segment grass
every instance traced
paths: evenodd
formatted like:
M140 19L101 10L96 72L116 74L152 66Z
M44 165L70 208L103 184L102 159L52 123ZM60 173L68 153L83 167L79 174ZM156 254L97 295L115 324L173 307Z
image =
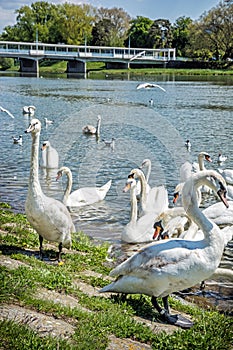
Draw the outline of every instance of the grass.
M103 77L111 75L121 76L126 75L129 73L133 76L142 76L151 75L149 76L158 75L169 75L192 76L220 76L222 75L233 76L233 71L232 67L225 69L195 69L173 68L141 68L119 69L106 69L104 62L87 62L87 70L89 78L98 78ZM44 61L40 63L40 74L62 74L66 73L67 65L67 61ZM18 71L20 66L14 66L7 70L12 71Z
M129 295L126 299L116 295L106 298L102 296L93 296L81 290L77 285L81 282L98 289L108 283L110 268L107 264L106 257L108 245L95 243L83 233L79 232L75 237L71 252L62 255L65 263L61 266L47 263L37 258L38 246L38 236L31 228L25 216L21 214L14 214L7 204L1 204L0 209L0 254L22 263L18 267L10 269L0 264L0 277L1 281L0 298L0 304L15 304L67 322L75 327L75 332L69 339L63 340L47 336L41 337L27 325L5 320L0 321L0 349L67 349L91 349L107 349L110 334L118 338L127 338L148 344L154 349L179 350L194 349L223 350L232 348L233 327L231 318L214 310L205 310L181 303L170 297L171 308L185 312L191 316L196 324L189 330L183 331L178 329L170 335L164 332L157 333L144 324L137 322L134 317L139 316L151 322L158 319L158 314L152 309L149 296ZM82 308L75 307L71 308L47 299L39 298L36 292L43 289L74 297ZM54 244L54 248L50 246L45 249L45 256L55 257L58 246Z

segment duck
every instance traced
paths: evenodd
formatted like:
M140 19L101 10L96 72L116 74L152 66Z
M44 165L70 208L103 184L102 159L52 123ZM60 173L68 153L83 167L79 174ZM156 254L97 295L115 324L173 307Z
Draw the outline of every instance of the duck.
M191 149L191 143L189 139L187 139L185 143L185 146L189 152Z
M44 121L47 127L47 125L51 125L55 122L52 120L50 120L45 117L44 120Z
M88 187L80 188L76 190L71 193L72 185L72 173L69 167L63 166L58 171L56 180L58 181L63 175L64 174L66 175L68 180L67 183L63 198L63 203L68 207L82 207L84 206L93 204L102 200L106 197L107 194L110 189L112 182L112 180L110 180L104 185L100 187Z
M5 113L11 117L13 120L15 118L13 114L6 109L1 106L0 107L0 111Z
M32 139L31 156L30 172L28 189L25 207L26 216L31 225L39 235L40 249L40 256L43 260L43 240L46 239L47 241L56 242L59 244L58 257L59 264L61 261L62 248L65 247L69 249L71 248L72 240L72 234L76 230L69 212L65 205L61 202L51 197L46 196L41 189L38 172L39 168L39 147L41 127L41 122L37 119L33 119L24 133L31 134Z
M82 131L84 134L91 135L95 135L99 136L100 132L101 118L101 117L99 114L97 117L97 123L96 127L95 127L91 125L87 125L83 127Z
M228 157L223 155L220 153L218 154L218 158L217 162L221 164L221 163L225 162L228 158Z
M23 109L23 114L28 114L26 115L34 116L36 108L35 106L31 105L29 106L24 106Z
M13 142L14 144L18 144L22 145L22 140L23 142L22 135L19 135L19 137L13 137L12 135Z
M53 169L57 169L59 166L59 156L57 150L51 146L50 141L47 140L43 142L41 149L42 153L41 154L41 160L40 165L42 168Z
M144 294L150 296L152 304L158 312L163 320L170 324L178 326L182 328L192 328L193 322L187 318L177 314L171 315L169 305L168 296L172 293L189 288L207 279L212 276L218 267L221 260L224 248L224 240L217 225L208 219L201 211L198 206L196 194L196 188L201 184L205 184L205 180L210 176L215 178L221 185L219 189L215 185L215 190L225 206L228 207L228 203L225 197L225 190L222 190L226 184L222 176L214 170L205 170L192 175L185 183L183 187L183 206L190 219L194 221L203 232L205 238L199 241L179 239L170 239L162 240L146 245L128 259L117 266L110 272L110 276L116 280L99 290L100 293L110 292L132 294ZM163 302L163 307L159 304L157 298L161 297Z

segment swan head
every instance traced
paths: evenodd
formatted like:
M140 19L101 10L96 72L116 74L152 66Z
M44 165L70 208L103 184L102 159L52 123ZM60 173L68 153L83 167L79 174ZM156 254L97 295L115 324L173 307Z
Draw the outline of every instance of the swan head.
M101 116L99 114L97 117L97 121L101 121Z
M67 174L69 173L72 177L72 175L70 169L67 167L64 166L60 168L57 173L56 181L57 181L62 177L64 173Z
M149 159L144 159L141 164L141 165L139 169L140 169L144 167L150 166L151 164L151 160Z
M41 131L41 122L37 119L32 119L30 123L28 128L25 131L25 133L37 134L38 133Z
M50 142L47 140L43 142L41 149L42 151L49 147L50 146Z
M125 194L128 190L136 187L136 180L134 178L133 174L130 174L128 177L128 179L126 183L124 189L123 187L123 191Z
M139 168L136 168L131 170L130 175L132 175L134 179L142 177L144 180L145 178L145 176L143 171Z
M205 159L206 161L211 162L212 162L212 160L209 154L205 152L200 152L199 154L199 158Z

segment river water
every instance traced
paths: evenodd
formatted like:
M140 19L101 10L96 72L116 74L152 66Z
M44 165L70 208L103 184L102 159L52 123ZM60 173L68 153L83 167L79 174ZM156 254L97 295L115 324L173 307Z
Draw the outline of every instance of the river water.
M196 161L199 151L207 151L214 161L205 165L207 169L218 169L217 157L220 152L229 157L222 167L233 168L232 148L233 128L232 122L233 110L233 78L219 77L178 77L166 75L143 78L144 80L160 84L167 92L158 89L148 90L135 88L142 78L118 77L107 76L102 79L67 79L63 77L37 78L12 77L1 75L0 80L0 105L10 111L16 118L12 119L4 113L0 113L0 169L1 201L10 203L15 211L24 213L24 204L26 198L30 163L31 137L23 132L28 126L30 117L23 115L22 108L26 105L36 105L35 117L42 121L41 142L48 139L59 154L59 164L69 166L73 175L73 189L86 186L101 186L111 178L112 185L105 200L94 205L80 209L72 214L76 228L83 231L92 237L120 245L120 236L123 228L129 220L130 210L129 195L122 192L127 177L131 169L140 165L143 159L148 158L153 162L150 183L151 187L163 184L167 187L170 201L175 187L179 180L179 166L187 160L191 162ZM66 183L66 177L56 183L56 170L48 171L40 169L40 180L45 194L61 200ZM82 127L87 124L95 125L98 114L102 117L100 138L88 137L82 134ZM114 150L105 146L101 139L111 139L116 138ZM23 135L23 146L13 144L12 137ZM232 256L225 255L223 265L232 268ZM187 151L184 145L188 138L192 144L191 152ZM54 125L45 126L44 117L54 120ZM149 104L149 99L153 99L153 105Z

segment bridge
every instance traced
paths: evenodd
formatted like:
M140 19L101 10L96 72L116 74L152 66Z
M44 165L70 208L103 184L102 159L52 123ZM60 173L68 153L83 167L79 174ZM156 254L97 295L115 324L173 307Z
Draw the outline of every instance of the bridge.
M165 66L167 62L176 59L176 52L174 48L152 49L136 48L92 46L82 45L83 46L60 44L49 44L38 42L22 42L0 41L0 57L13 58L20 60L20 72L39 74L39 61L44 59L59 60L67 61L67 73L79 73L86 74L86 63L92 61L105 62L107 69L124 68L129 68L131 64L143 65L162 64Z

